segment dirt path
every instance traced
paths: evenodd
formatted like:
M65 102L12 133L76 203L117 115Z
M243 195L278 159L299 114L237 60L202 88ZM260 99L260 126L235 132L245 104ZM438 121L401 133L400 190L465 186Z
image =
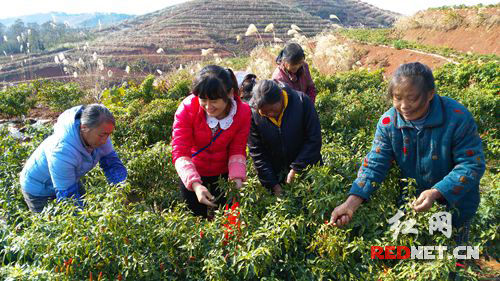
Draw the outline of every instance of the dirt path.
M458 63L450 59L439 55L438 55L415 50L403 49L396 49L392 47L380 45L370 45L358 43L354 43L353 46L363 54L360 60L362 66L371 69L384 68L384 76L391 76L399 65L406 63L418 61L427 65L432 69L439 67L447 63Z

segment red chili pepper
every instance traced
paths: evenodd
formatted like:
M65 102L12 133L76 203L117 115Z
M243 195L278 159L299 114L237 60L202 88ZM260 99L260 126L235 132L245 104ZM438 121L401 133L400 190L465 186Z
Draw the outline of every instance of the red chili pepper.
M120 281L122 280L122 275L119 273L117 277L117 280Z
M204 234L202 230L200 232L200 238L203 238Z
M231 210L234 211L238 206L239 208L239 204L240 203L236 202L231 206Z
M459 267L465 268L465 265L460 263L456 262L456 266Z
M100 281L102 279L102 275L103 275L102 271L101 271L98 276L98 281Z
M236 222L236 218L237 220L236 216L232 215L229 215L228 218L230 224L235 224Z
M89 281L92 281L93 280L92 276L92 272L90 272L89 277Z

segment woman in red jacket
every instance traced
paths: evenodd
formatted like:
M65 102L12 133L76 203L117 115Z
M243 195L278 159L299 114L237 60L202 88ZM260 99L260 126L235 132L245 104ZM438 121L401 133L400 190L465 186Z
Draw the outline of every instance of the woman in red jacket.
M172 158L177 172L181 180L180 187L182 196L195 215L207 217L207 206L214 207L225 202L225 198L214 200L223 192L216 185L217 180L221 177L235 182L239 189L246 178L246 146L250 127L251 111L248 105L242 102L239 96L237 82L232 70L213 65L209 65L203 68L196 77L193 85L192 94L185 98L176 111L172 135Z

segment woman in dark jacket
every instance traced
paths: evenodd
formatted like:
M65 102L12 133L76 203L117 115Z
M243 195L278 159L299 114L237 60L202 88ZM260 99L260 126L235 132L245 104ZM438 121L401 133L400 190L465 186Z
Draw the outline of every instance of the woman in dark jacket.
M287 85L270 80L262 80L257 83L253 90L250 102L252 109L252 121L249 140L249 150L258 174L259 179L264 186L273 191L275 195L280 195L282 191L281 184L292 182L296 174L301 172L307 167L321 162L321 129L317 113L309 97L292 89Z

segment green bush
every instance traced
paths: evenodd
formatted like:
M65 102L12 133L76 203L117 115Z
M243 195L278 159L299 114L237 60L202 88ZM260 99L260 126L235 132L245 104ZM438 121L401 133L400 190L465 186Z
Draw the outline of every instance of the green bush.
M148 146L160 141L170 141L172 127L174 116L178 106L178 102L170 99L157 99L147 105L146 104L137 117L129 115L124 115L118 119L117 127L113 137L114 141L118 144L130 143L140 146Z
M38 90L37 96L39 101L43 104L56 111L63 111L72 107L80 104L82 99L86 95L85 91L81 88L79 84L75 83L69 83L54 81L42 81Z
M36 89L33 84L20 84L20 85L9 87L1 91L0 92L0 116L15 117L20 117L27 114L29 109L35 105L36 99Z
M498 75L500 68L497 62L488 62L484 63L470 62L469 63L455 64L447 64L433 72L434 73L437 85L441 87L450 87L458 89L464 89L472 85L476 85L495 94L497 94L500 87L500 78Z
M128 181L131 186L133 194L143 199L150 205L156 204L158 206L162 206L162 208L166 208L179 199L179 192L177 186L179 179L176 171L171 162L171 147L164 142L160 141L150 148L143 151L141 150L134 152L127 164L128 174L129 172Z
M342 72L337 75L325 77L319 76L315 77L315 84L318 91L319 92L327 90L331 93L336 93L338 92L345 95L349 94L354 91L355 94L360 94L368 90L373 90L381 92L381 93L385 91L386 84L383 79L382 70L370 72L367 70L354 70L352 71Z
M178 81L174 84L172 86L168 91L167 96L172 99L181 99L187 97L190 92L191 84L192 83L190 79L184 79L179 81Z
M155 77L154 75L148 75L142 83L138 86L132 85L129 87L126 85L120 87L114 86L112 88L104 90L102 94L101 100L104 105L109 108L114 112L118 113L122 113L127 106L132 102L140 100L144 103L148 103L158 97L154 88L153 85Z

